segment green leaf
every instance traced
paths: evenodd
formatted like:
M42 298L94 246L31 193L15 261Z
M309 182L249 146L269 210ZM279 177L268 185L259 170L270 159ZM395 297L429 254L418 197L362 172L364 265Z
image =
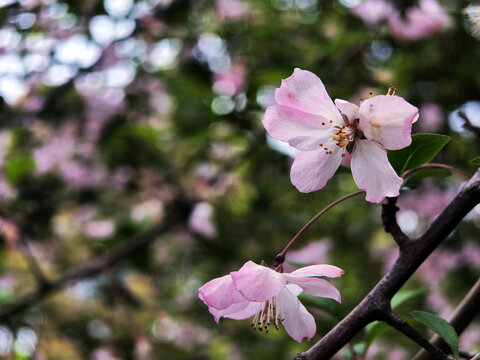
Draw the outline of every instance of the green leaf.
M388 154L389 161L392 166L399 175L403 174L407 170L414 168L431 161L444 146L449 142L451 138L445 135L433 134L414 134L412 137L412 141L411 145L403 149L394 151L389 151Z
M391 329L391 327L384 322L376 321L374 321L366 326L365 349L367 350L376 338Z
M477 157L475 158L471 160L470 159L470 164L475 165L476 165L480 166L480 157Z
M422 295L428 293L428 288L421 288L417 289L409 290L404 290L400 291L396 294L393 297L391 301L391 306L393 310L395 310L400 306L409 300L420 295Z
M407 181L405 183L407 186L413 182L423 178L430 177L435 177L442 178L450 176L452 172L446 169L423 169L425 170L420 170L412 175L408 177Z
M21 181L27 177L33 172L35 168L35 164L34 160L30 154L20 153L12 154L8 156L5 162L4 169L5 177L10 184L15 184Z
M451 349L456 359L459 359L458 336L454 328L445 320L433 314L427 312L421 311L413 311L410 313L413 318L427 327L433 331L441 337L447 344Z

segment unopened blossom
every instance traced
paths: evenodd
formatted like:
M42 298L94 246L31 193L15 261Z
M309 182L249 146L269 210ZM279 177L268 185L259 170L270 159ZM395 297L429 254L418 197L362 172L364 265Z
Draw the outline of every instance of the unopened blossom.
M307 266L290 273L282 273L248 260L240 270L210 281L199 289L199 297L208 307L216 322L222 317L240 320L254 316L251 326L255 329L269 331L270 326L274 326L278 331L280 322L292 338L300 342L306 337L308 341L314 336L316 329L314 318L298 300L298 295L303 291L311 295L334 299L341 303L340 293L331 283L318 277L328 277L333 278L340 277L343 273L343 269L327 264Z
M354 180L358 187L366 192L366 200L378 204L386 197L397 197L403 181L396 173L388 161L387 150L399 150L411 144L411 127L418 117L418 109L397 95L381 95L372 97L361 102L360 106L337 98L334 103L329 96L321 80L314 73L296 68L289 78L282 81L282 86L275 91L276 104L267 109L262 122L270 136L285 142L301 151L297 156L291 168L291 182L300 191L306 193L322 189L341 164L350 165Z

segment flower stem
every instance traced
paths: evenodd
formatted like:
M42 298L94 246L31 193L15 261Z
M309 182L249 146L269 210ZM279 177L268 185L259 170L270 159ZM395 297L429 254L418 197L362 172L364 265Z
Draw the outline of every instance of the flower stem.
M322 215L330 209L336 205L344 201L345 200L360 194L364 192L363 190L359 190L344 196L336 200L324 208L302 227L298 233L294 236L281 252L276 257L276 262L273 268L277 267L285 261L285 257L287 253L291 247L304 231L312 225Z
M423 169L434 168L438 168L448 170L462 175L468 178L472 178L472 174L470 174L462 170L449 165L434 163L430 163L428 164L424 164L412 169L408 170L403 173L402 178L405 179L412 175L414 173Z

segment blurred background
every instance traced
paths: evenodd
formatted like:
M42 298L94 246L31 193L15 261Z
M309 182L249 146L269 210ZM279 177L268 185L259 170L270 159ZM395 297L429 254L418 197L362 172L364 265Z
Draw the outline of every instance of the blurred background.
M274 89L298 67L314 72L323 80L331 97L357 102L371 91L383 95L392 83L400 95L421 110L413 131L447 134L453 138L436 160L472 172L476 169L468 162L480 153L480 135L466 129L456 111L463 108L473 125L480 126L480 5L463 1L301 0L98 0L70 1L42 0L0 0L0 226L0 310L41 286L43 278L54 280L123 244L165 219L171 209L182 205L181 220L156 235L150 244L94 277L80 280L22 312L4 318L0 326L0 359L141 359L288 359L312 345L356 305L386 271L396 257L396 246L381 226L380 207L356 197L335 207L301 237L287 258L292 264L332 263L346 270L343 278L334 282L342 292L343 305L327 300L302 298L317 320L317 334L310 343L295 343L282 328L267 335L250 330L250 321L221 320L218 326L197 296L197 289L205 282L240 268L247 260L273 262L276 255L304 223L330 202L356 189L348 169L340 169L324 190L302 195L290 184L289 171L295 150L266 137L261 121L265 108L274 103ZM423 309L447 318L480 275L480 207L475 208L401 291L408 295L396 311L408 318L408 311ZM404 232L417 236L453 197L464 179L454 176L422 180L400 195L398 220ZM411 359L418 347L402 336L389 330L373 341L363 359ZM480 349L480 324L478 317L461 337L461 350L473 352ZM353 359L352 348L361 355L368 346L363 332L335 359Z

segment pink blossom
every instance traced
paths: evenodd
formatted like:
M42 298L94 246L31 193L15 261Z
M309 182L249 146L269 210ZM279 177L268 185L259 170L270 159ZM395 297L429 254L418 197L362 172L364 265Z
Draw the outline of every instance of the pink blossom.
M265 329L268 333L270 322L278 330L280 321L282 322L288 334L299 343L305 337L309 340L314 336L316 329L314 318L298 300L298 295L303 291L311 295L334 299L341 303L340 293L333 285L319 276L335 278L340 276L344 273L340 268L330 265L314 265L305 267L290 273L281 273L248 260L240 270L210 281L199 289L199 297L208 307L216 322L222 317L240 320L254 316L252 327L260 330Z
M400 40L416 40L438 33L444 32L450 24L450 20L448 16L437 0L420 0L418 7L414 7L407 10L405 20L401 18L398 14L390 18L389 23L390 31L394 37Z
M353 8L352 7L352 12L359 17L366 23L370 25L374 25L382 20L387 19L393 15L397 11L393 8L392 4L384 0L368 0Z
M333 175L345 157L351 156L350 166L354 180L358 187L366 192L366 201L380 203L386 196L391 197L398 196L403 181L396 173L388 161L386 150L399 150L411 144L411 127L418 117L418 109L407 102L401 97L393 95L380 95L367 99L358 106L344 100L336 99L334 103L329 96L321 80L313 73L297 68L289 78L282 81L282 86L275 91L276 104L269 107L264 115L263 123L270 136L285 142L301 151L297 156L291 168L291 181L299 191L307 193L321 189Z
M441 127L444 119L444 115L441 108L437 104L433 103L423 103L419 111L421 120L420 125L422 131L431 132L438 131Z
M215 92L221 95L232 96L238 94L243 88L245 81L245 69L243 65L239 64L231 65L225 72L215 74L213 88Z
M225 19L236 19L240 17L246 13L248 9L246 3L240 0L217 0L216 6L216 10L220 18Z

